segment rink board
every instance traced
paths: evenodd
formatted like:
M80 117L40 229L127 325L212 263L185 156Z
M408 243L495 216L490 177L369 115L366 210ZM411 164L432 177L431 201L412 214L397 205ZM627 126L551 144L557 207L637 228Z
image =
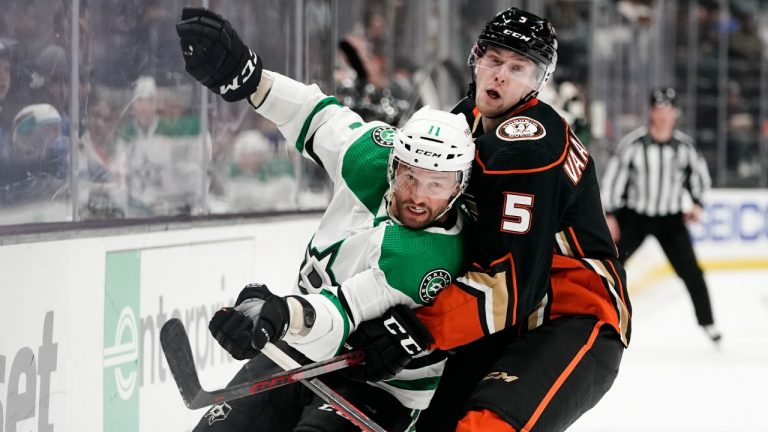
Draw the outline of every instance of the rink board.
M186 410L169 374L156 337L163 322L173 316L183 319L188 329L203 387L212 388L222 386L238 367L208 336L207 321L218 307L233 300L245 282L261 280L280 293L292 285L306 244L318 222L316 216L281 222L266 222L225 227L201 228L0 246L0 431L58 431L81 430L115 432L189 430L203 413ZM714 191L702 224L692 229L701 261L710 271L768 268L768 191ZM645 244L629 264L630 291L641 290L673 275L652 240Z
M319 220L314 217L279 222L0 246L0 324L0 431L61 431L80 430L114 432L189 430L203 413L186 409L170 375L158 341L160 326L171 317L181 318L188 330L202 384L209 389L223 386L239 367L208 334L207 321L220 306L233 302L244 283L261 280L278 292L286 292L293 282L306 244Z
M701 223L689 225L699 262L705 271L747 271L768 269L768 190L730 190L714 190L708 195ZM630 290L637 292L651 287L667 278L676 276L654 237L649 237L627 263L627 273Z

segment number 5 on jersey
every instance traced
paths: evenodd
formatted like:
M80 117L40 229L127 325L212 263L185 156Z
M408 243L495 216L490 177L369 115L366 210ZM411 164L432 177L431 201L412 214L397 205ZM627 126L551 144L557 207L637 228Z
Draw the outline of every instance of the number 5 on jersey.
M505 192L504 195L505 199L504 202L503 215L501 225L501 231L510 233L523 234L529 231L531 226L532 214L531 210L534 202L534 196L525 194Z

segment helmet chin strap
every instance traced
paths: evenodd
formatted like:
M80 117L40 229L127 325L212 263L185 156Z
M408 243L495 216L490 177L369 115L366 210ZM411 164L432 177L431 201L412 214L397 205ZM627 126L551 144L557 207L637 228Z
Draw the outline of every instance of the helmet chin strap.
M385 195L385 209L386 213L395 223L399 225L404 225L397 217L393 215L390 209L394 200L394 193L391 186L390 187Z

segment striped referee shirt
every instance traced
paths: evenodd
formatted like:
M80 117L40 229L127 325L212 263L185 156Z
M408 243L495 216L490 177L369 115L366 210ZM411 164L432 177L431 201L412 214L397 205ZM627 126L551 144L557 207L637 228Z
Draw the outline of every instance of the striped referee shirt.
M615 155L609 160L601 185L603 205L607 214L623 208L629 208L640 214L648 216L661 216L679 213L686 211L686 199L701 206L704 193L709 191L711 181L705 160L696 147L691 137L675 129L670 141L666 143L657 143L651 138L646 127L641 127L628 134L620 141Z

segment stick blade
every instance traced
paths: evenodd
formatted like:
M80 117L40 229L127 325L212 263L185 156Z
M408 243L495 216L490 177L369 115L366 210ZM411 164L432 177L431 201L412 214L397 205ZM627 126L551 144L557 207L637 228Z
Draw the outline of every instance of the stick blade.
M163 325L160 332L160 342L170 370L185 404L189 409L197 409L205 406L198 403L199 396L205 393L201 386L195 366L188 336L181 320L173 317Z

